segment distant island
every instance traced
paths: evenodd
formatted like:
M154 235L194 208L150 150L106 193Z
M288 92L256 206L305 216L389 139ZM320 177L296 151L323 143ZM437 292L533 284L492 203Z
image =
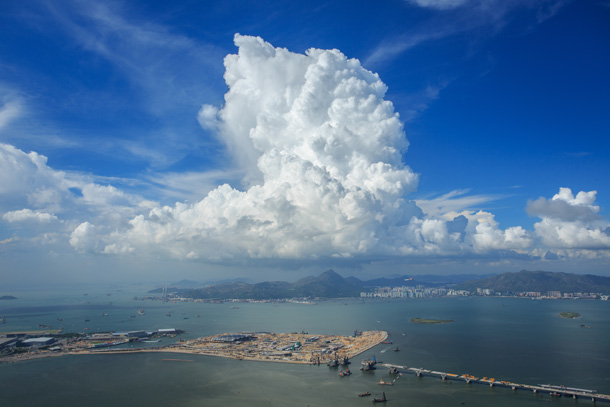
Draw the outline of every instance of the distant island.
M581 314L573 312L561 312L559 315L560 317L569 319L573 319L577 318L581 316Z
M416 318L412 318L409 322L416 324L441 324L455 322L452 320L444 320L432 319Z
M0 300L15 300L18 298L11 295L3 295L5 296L0 296Z
M331 269L317 276L305 277L295 282L269 281L251 284L241 281L233 281L196 288L197 282L181 282L182 287L167 287L151 290L148 294L162 294L138 299L170 299L215 301L238 300L280 300L322 298L418 298L434 296L451 296L480 295L559 298L570 298L607 299L610 292L610 277L541 271L529 271L525 270L494 275L462 275L440 276L430 275L410 276L406 275L389 278L378 278L364 281L354 277L345 278Z

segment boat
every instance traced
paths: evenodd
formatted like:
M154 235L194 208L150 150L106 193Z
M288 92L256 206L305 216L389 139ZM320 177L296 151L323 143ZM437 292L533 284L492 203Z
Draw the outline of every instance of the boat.
M394 343L390 340L385 340L387 341L383 341L380 343L385 344L390 344Z
M393 350L395 352L396 352L400 351L399 347L395 347Z
M363 361L360 370L363 371L375 370L376 369L375 364L373 361Z
M383 397L381 398L374 398L373 401L374 403L381 402L386 402L387 400L385 393L384 391L383 393Z
M340 371L339 376L342 377L351 375L353 373L348 369L345 371Z
M332 367L336 367L340 364L339 363L337 359L334 359L330 360L327 364L327 366Z
M347 356L341 359L340 364L344 366L347 365L351 364L351 362L350 362L348 357Z
M363 397L372 395L371 394L371 393L367 391L368 392L365 392L358 394L358 397Z
M143 308L139 310L138 311L138 315L144 315L144 308Z

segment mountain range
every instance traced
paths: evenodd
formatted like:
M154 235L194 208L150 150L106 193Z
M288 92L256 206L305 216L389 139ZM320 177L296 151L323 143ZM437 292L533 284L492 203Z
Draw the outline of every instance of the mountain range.
M474 291L478 288L485 288L500 292L552 291L610 293L610 277L541 271L529 271L525 270L515 273L505 273L497 275L478 275L468 274L445 276L430 275L409 277L401 276L390 278L380 278L364 281L354 277L345 278L331 269L317 276L309 276L292 283L281 281L263 282L252 284L241 281L235 281L212 285L201 288L191 286L182 288L172 287L168 291L185 297L199 299L279 299L303 297L337 298L346 297L359 297L361 291L368 291L375 287L387 287L423 285L429 287L438 287L442 286ZM150 293L161 293L161 288L150 291Z
M584 275L560 272L536 271L531 271L523 270L519 272L510 272L497 275L487 278L472 280L459 284L454 288L469 290L476 290L476 288L489 289L499 292L545 292L549 291L572 292L602 293L605 294L610 293L610 277L606 277L594 275Z

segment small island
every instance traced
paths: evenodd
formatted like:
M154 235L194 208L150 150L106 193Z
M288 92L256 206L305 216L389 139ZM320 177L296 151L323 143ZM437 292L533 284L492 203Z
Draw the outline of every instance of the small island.
M577 318L581 316L581 314L573 312L562 312L558 315L562 318L573 319Z
M3 295L5 296L0 296L0 300L15 300L18 298L11 295Z
M439 324L455 322L452 320L443 320L431 319L417 318L413 318L409 322L416 324Z

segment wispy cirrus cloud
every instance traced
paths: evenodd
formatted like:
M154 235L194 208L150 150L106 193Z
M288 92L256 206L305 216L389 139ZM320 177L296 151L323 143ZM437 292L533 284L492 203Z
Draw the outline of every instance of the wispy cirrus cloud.
M205 71L218 75L222 69L221 61L224 51L213 45L194 40L185 35L174 32L166 26L147 20L142 16L126 13L117 3L105 2L91 2L70 1L68 7L54 3L48 5L56 21L69 33L73 41L89 51L101 56L119 68L130 82L140 87L148 95L149 109L156 113L189 103L199 104L200 95L210 91L212 84L202 79Z
M119 2L90 2L70 0L63 2L46 2L44 7L26 17L37 30L59 31L67 37L70 44L85 51L82 64L91 72L91 79L71 78L71 85L77 89L61 100L67 111L90 114L98 109L103 109L100 120L108 120L108 134L88 134L87 141L97 153L139 160L157 170L164 170L195 151L206 148L211 141L205 138L196 120L196 114L202 103L217 103L221 98L225 87L214 78L222 77L222 57L227 53L217 46L189 36L176 28L164 25L137 7L129 7ZM70 137L70 133L78 133L73 138L83 140L82 134L89 131L72 128L64 132L64 137ZM99 86L94 80L110 81L108 87ZM121 114L124 109L130 109L130 115ZM77 142L74 148L85 148Z
M453 218L455 214L460 213L466 210L479 209L484 204L503 198L504 196L484 194L471 195L468 189L454 190L440 196L431 198L416 199L415 201L420 208L428 215L438 217L444 217L449 214L449 218Z
M406 3L418 7L430 9L435 11L428 20L398 35L385 39L369 54L364 63L368 66L375 66L387 63L408 50L421 44L472 31L474 39L482 33L487 35L499 32L510 22L512 12L519 9L531 9L536 10L536 21L540 23L553 16L571 0L517 0L513 1L493 0L407 0Z

